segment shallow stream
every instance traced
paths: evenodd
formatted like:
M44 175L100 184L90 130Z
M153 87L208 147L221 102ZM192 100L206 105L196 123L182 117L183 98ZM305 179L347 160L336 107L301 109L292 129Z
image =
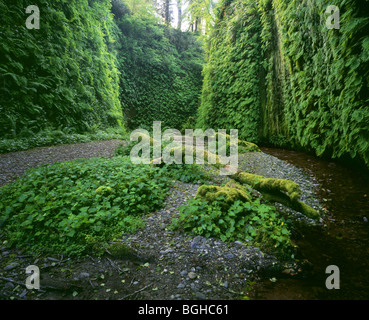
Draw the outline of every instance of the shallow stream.
M296 242L300 249L300 260L306 259L313 265L310 271L295 275L282 275L271 280L267 276L255 289L255 295L252 299L264 299L268 300L279 299L309 300L318 299L326 299L333 300L337 299L348 300L369 299L369 179L360 171L332 161L320 159L305 153L281 149L263 148L263 152L274 156L304 170L319 183L319 189L318 198L327 211L327 215L322 226L305 228L297 231ZM336 265L340 272L340 289L327 289L325 283L327 278L330 274L326 274L326 268L330 265Z

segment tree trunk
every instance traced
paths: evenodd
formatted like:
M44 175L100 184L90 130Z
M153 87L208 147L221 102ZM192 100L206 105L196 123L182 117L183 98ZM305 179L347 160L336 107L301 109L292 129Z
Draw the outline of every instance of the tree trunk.
M182 26L182 7L181 0L177 0L178 14L178 20L177 29L180 30L181 30Z
M171 22L170 5L170 0L165 0L165 23L168 27L169 26Z

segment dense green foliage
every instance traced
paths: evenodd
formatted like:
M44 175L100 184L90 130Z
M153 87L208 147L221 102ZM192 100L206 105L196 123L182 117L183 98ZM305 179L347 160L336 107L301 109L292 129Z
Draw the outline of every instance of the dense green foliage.
M251 202L235 201L226 211L224 208L225 197L220 197L215 201L209 202L200 198L191 199L186 205L180 207L180 217L173 219L173 226L176 228L181 227L194 233L200 235L219 238L224 241L232 241L239 240L243 242L248 242L259 245L262 249L285 255L290 255L293 247L289 238L290 234L286 220L278 213L274 207L261 203L259 198Z
M296 0L292 1L278 0L253 1L249 0L224 0L218 9L216 25L208 41L207 57L208 61L204 71L204 82L201 107L199 111L199 124L204 127L212 127L239 128L241 137L255 142L261 140L280 145L287 144L293 147L314 151L319 155L338 157L348 156L361 159L369 166L369 37L368 33L369 19L364 13L365 3L361 4L355 0L334 2L340 10L340 29L327 29L326 22L328 15L324 12L331 3L322 0L316 1Z
M195 163L193 164L187 164L183 163L181 164L175 164L167 165L161 164L160 167L165 171L168 178L188 183L203 183L207 182L210 178L210 173L208 173L204 167ZM141 140L137 141L131 142L127 145L123 145L123 144L116 148L115 153L116 156L130 156L132 148L136 145L140 143ZM161 152L163 152L164 148L173 141L161 141ZM150 144L150 159L153 159L153 146L154 145ZM142 151L140 155L142 157Z
M46 165L31 170L15 182L0 189L0 219L2 226L8 234L8 244L21 246L28 242L31 250L43 252L63 252L70 255L84 253L98 244L103 245L126 232L131 232L142 226L143 221L141 216L157 209L162 205L171 182L168 178L165 170L146 165L133 165L127 157L119 157L109 159L97 158L88 160L82 159L54 164L50 166Z
M75 143L84 143L94 141L101 141L114 139L118 139L122 140L127 139L127 133L123 128L119 127L115 128L109 128L102 130L93 129L88 132L81 134L75 133L67 128L60 130L51 129L43 130L37 133L33 133L27 137L22 137L11 139L0 139L0 153L12 152L29 149L37 147L50 146Z
M138 1L106 0L55 1L41 0L32 2L40 9L40 29L27 29L26 20L31 14L25 13L29 3L23 0L1 2L0 35L2 40L0 46L1 73L0 106L0 137L5 138L26 138L43 130L67 130L73 133L84 133L97 128L102 129L123 125L123 120L132 128L152 124L152 120L162 121L164 126L180 128L187 119L195 114L198 107L202 83L203 48L194 35L159 24L148 1Z
M152 19L142 19L139 15L126 14L116 20L121 33L119 39L120 48L118 53L121 87L120 97L123 108L124 117L128 127L134 129L153 125L152 121L161 121L164 127L176 128L180 129L182 124L191 116L195 115L199 104L199 97L201 93L202 79L203 50L201 45L192 33L184 32L153 23Z
M0 149L0 153L38 146L121 137L125 134L123 122L129 128L151 128L153 121L161 121L163 127L182 129L194 127L197 112L197 125L204 129L239 129L239 152L260 151L256 145L245 141L265 142L313 151L320 155L357 158L369 165L369 18L364 16L364 6L355 0L339 0L334 4L340 8L340 30L328 29L326 25L328 2L323 0L223 0L217 10L214 27L210 28L211 14L200 17L213 1L190 1L191 25L201 28L201 20L206 22L206 31L211 30L206 45L207 64L203 70L203 49L195 34L170 28L166 10L166 25L159 25L151 0L54 0L34 0L41 12L41 29L27 30L25 9L29 4L22 0L0 1L0 75ZM144 225L141 216L161 207L173 179L193 183L205 183L209 178L209 172L196 165L133 165L128 157L133 144L117 149L114 159L79 160L40 167L32 170L15 182L0 189L0 224L7 234L8 244L21 246L28 244L32 250L81 254L105 245L123 232L131 232ZM207 237L217 237L225 241L247 240L265 249L287 254L291 252L289 224L276 209L255 198L249 201L235 201L229 206L224 206L224 197L211 202L196 198L181 208L181 212L174 225ZM226 150L230 151L231 144L227 141Z
M30 14L26 14L26 8L31 4L25 0L0 1L0 29L1 41L0 48L1 72L0 107L0 136L7 137L27 136L30 132L37 132L41 129L50 128L69 128L77 132L87 131L92 126L96 125L102 128L114 126L122 121L122 113L119 98L119 82L116 58L113 16L110 11L110 0L91 0L55 1L41 0L33 1L31 5L38 5L40 12L40 29L27 29L25 23Z
M201 107L199 111L199 124L203 127L209 127L215 129L234 128L239 130L239 138L258 142L258 131L260 103L259 80L258 76L260 71L261 55L260 33L261 25L257 15L256 5L252 5L244 1L240 1L226 9L230 19L223 19L219 17L210 37L207 55L208 62L204 69L204 82Z

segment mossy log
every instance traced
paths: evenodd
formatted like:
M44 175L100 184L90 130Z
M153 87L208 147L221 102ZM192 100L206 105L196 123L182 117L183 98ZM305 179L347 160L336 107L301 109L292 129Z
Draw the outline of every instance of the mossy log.
M156 139L153 138L149 135L143 132L133 132L131 135L131 142L132 140L136 141L142 141L147 142L145 141L150 141L150 146L152 146L159 143ZM140 139L141 137L141 140Z
M239 139L237 140L238 144L238 153L255 152L261 152L260 148L255 144L251 142ZM221 135L226 137L226 141L227 147L230 147L231 143L231 136L228 134L218 133L217 131L216 136L219 142L219 136Z
M199 187L198 192L197 190L196 198L200 198L205 200L209 202L213 202L220 197L224 197L224 201L222 205L224 209L228 208L237 200L245 202L251 202L252 200L251 195L247 191L247 189L238 183L233 181L228 183L224 186L203 185Z
M302 193L300 187L295 182L288 180L282 179L266 178L262 176L243 172L239 172L231 177L242 184L247 184L256 190L262 193L267 200L271 201L278 202L287 206L294 210L302 213L308 217L314 219L320 218L320 214L316 210L304 203L298 200L301 196Z
M182 163L186 163L185 158L186 154L191 155L192 155L193 163L196 163L196 150L198 150L204 154L203 160L204 158L204 160L205 165L207 163L212 164L219 167L220 166L225 166L220 163L220 161L218 155L214 154L211 152L207 150L198 148L191 146L178 146L170 149L170 155L173 156L179 152L181 152L182 159ZM157 165L159 166L164 164L164 160L162 155L161 157L152 160L151 162L153 165Z

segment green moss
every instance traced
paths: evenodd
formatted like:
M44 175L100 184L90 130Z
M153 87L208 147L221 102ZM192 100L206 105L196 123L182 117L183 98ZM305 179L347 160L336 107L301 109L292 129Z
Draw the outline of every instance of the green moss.
M255 152L259 152L261 151L259 147L255 144L251 142L239 139L237 140L238 144L238 153ZM218 143L219 141L219 136L221 135L226 137L226 140L227 152L229 152L231 144L231 135L222 133L216 132L216 136Z
M239 184L233 181L232 183L229 183L224 186L201 185L198 190L195 198L200 198L209 202L213 202L221 197L224 197L224 203L223 207L228 208L237 200L245 202L251 202L252 200L251 195L247 192L246 188Z
M120 259L128 258L132 256L134 256L134 252L132 248L131 248L125 244L120 242L116 242L111 244L106 248L111 255L115 258Z
M196 163L196 150L198 150L204 154L203 158L205 164L210 163L208 164L213 164L216 166L223 166L220 162L218 155L214 154L211 152L207 150L189 146L178 146L170 149L170 154L172 157L179 151L181 152L182 156L182 163L186 163L185 159L186 151L190 156L192 153L193 163ZM154 165L155 166L162 166L163 164L163 157L161 157L157 159L153 159L150 163Z
M96 194L99 194L105 196L109 195L114 193L114 190L110 187L105 186L101 186L96 189Z
M241 182L241 183L250 185L258 190L262 190L266 192L284 192L289 197L292 202L300 198L302 192L298 185L294 182L289 180L282 179L266 178L262 176L243 172L240 172L235 175L235 179Z
M260 148L255 144L254 143L243 140L238 140L239 146L239 153L254 152L261 152Z
M211 128L238 129L240 138L255 142L262 141L276 146L313 151L319 156L346 159L352 158L369 167L369 141L368 134L369 112L369 92L368 88L369 70L369 39L368 32L369 20L358 0L339 1L342 24L339 30L329 30L324 22L328 15L323 14L328 2L322 0L312 1L265 0L261 1L241 0L221 0L219 6L220 10L215 15L215 27L207 38L206 52L207 62L203 69L204 80L198 119L198 125L204 129Z
M235 180L240 182L243 184L248 184L253 188L261 192L267 200L281 203L297 211L302 213L308 217L314 219L320 218L319 212L314 209L306 204L298 200L301 196L302 192L298 185L294 182L289 180L281 179L266 178L262 176L243 172L239 172L232 176Z

